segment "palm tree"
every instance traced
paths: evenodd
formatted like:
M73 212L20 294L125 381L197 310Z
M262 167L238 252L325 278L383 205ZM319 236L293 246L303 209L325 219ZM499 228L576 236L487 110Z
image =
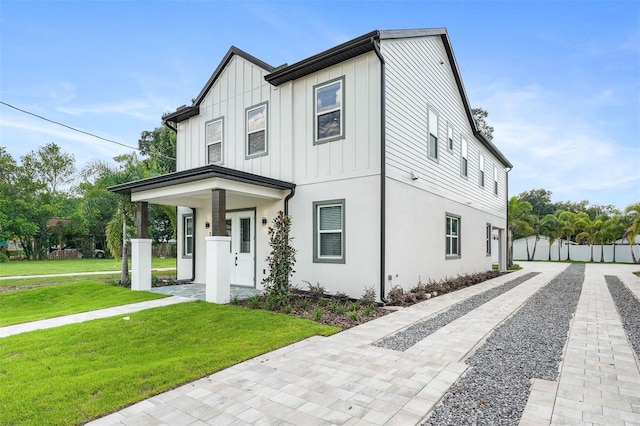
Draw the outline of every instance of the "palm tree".
M553 244L556 239L558 240L558 260L560 260L560 254L562 231L562 224L558 217L554 214L547 214L542 221L543 232L548 236L549 240L549 247L548 260L551 261L551 248Z
M632 261L635 265L638 261L635 256L635 253L633 247L635 242L636 236L640 235L640 203L635 203L625 208L625 214L631 218L631 224L624 234L623 238L626 238L628 241L631 249Z
M526 219L532 210L531 204L527 201L521 201L515 195L509 199L508 208L508 230L509 250L507 264L508 262L508 267L512 267L513 263L513 238L521 231L525 230L527 222Z
M569 211L559 211L561 212L556 212L563 223L562 230L567 239L567 260L571 261L570 254L570 244L572 237L579 233L582 229L586 220L588 220L588 215L583 212L577 214Z
M612 262L616 262L616 240L624 235L624 226L619 212L614 215L616 216L609 217L603 216L607 218L603 222L603 223L599 233L600 244L613 244L613 255ZM601 256L601 262L604 262L604 253Z
M602 227L603 221L598 218L592 221L586 213L578 219L578 226L583 230L576 237L576 241L586 240L590 246L590 262L593 262L593 246L599 237L599 233ZM576 216L579 216L583 213L581 213Z

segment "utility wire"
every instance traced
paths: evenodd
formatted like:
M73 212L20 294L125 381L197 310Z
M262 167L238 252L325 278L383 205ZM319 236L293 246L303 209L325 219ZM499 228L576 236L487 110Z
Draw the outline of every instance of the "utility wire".
M64 127L73 131L81 133L107 142L112 143L128 148L140 151L140 149L132 146L127 145L123 143L110 139L85 131L81 130L54 120L49 119L29 111L24 110L13 105L7 103L3 101L0 101L0 104L4 105L18 111L35 117L48 122ZM157 156L174 161L176 159L162 154L161 153L149 152L149 155L153 155Z

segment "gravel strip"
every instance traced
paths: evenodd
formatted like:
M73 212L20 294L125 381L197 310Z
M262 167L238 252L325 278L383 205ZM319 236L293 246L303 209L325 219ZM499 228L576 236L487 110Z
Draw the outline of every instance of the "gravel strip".
M517 425L522 415L530 392L530 379L535 378L554 381L558 375L559 364L568 334L571 319L576 309L584 279L584 264L573 264L536 293L508 320L495 330L485 343L466 361L472 368L449 389L442 402L424 424L431 425Z
M623 327L636 354L640 359L640 302L630 290L615 276L604 276L616 306L618 313L621 318Z
M517 278L499 286L486 291L454 305L446 311L441 313L430 319L412 325L406 329L385 338L375 343L374 346L400 351L405 351L434 332L491 300L539 274L538 272L531 272Z

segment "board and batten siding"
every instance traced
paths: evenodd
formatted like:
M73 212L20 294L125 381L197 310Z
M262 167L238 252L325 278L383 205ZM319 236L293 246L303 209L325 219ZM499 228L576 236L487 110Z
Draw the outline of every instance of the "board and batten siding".
M285 136L290 125L279 113L282 93L264 80L267 71L237 55L229 62L202 101L198 115L178 124L177 170L183 170L207 165L207 156L205 138L205 124L212 119L224 118L222 166L255 174L283 180L291 180L291 147L282 145L291 139ZM267 103L267 154L246 159L246 109L263 103Z
M506 217L506 170L496 157L491 154L474 135L466 114L463 103L444 45L439 35L418 38L382 40L381 51L386 61L385 76L386 120L386 173L389 177L451 200L468 205L499 217ZM429 139L428 116L429 107L438 114L438 159L434 160L428 156ZM461 176L461 151L462 137L468 141L468 177ZM484 155L485 185L481 188L479 170L480 154ZM448 123L452 124L454 145L453 151L448 150L447 129ZM493 194L493 165L498 168L498 195ZM417 180L411 181L411 171L418 176Z
M294 182L300 185L379 174L380 170L380 97L381 90L380 73L380 63L374 53L367 53L283 85L282 90L290 89L293 95L291 104L281 110L283 114L290 114L288 121L292 123ZM344 102L343 108L344 138L322 143L314 144L315 119L314 110L314 86L339 78L343 78Z

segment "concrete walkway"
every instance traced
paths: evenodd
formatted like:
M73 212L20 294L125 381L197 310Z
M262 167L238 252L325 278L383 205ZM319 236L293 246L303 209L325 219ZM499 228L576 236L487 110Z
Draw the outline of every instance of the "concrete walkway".
M15 280L31 278L61 277L68 276L79 276L77 275L85 276L109 274L116 273L120 273L120 270L113 271L102 271L80 272L67 273L51 274L31 275L9 276L0 277L0 280L7 280L11 279ZM162 268L152 268L152 272L169 271L173 271L177 268L173 267L164 267Z
M90 423L94 425L276 425L418 425L438 403L449 388L469 368L464 362L494 329L520 307L532 295L568 266L560 263L522 262L524 269L472 287L437 297L329 337L313 337L247 361L148 399ZM632 265L587 265L584 286L572 324L558 380L554 382L534 380L521 425L558 424L640 424L640 370L638 361L627 340L604 279L604 275L617 275L637 296L640 292L640 279L630 273L640 268ZM374 342L446 310L457 303L529 272L540 274L443 327L404 352L373 346Z

